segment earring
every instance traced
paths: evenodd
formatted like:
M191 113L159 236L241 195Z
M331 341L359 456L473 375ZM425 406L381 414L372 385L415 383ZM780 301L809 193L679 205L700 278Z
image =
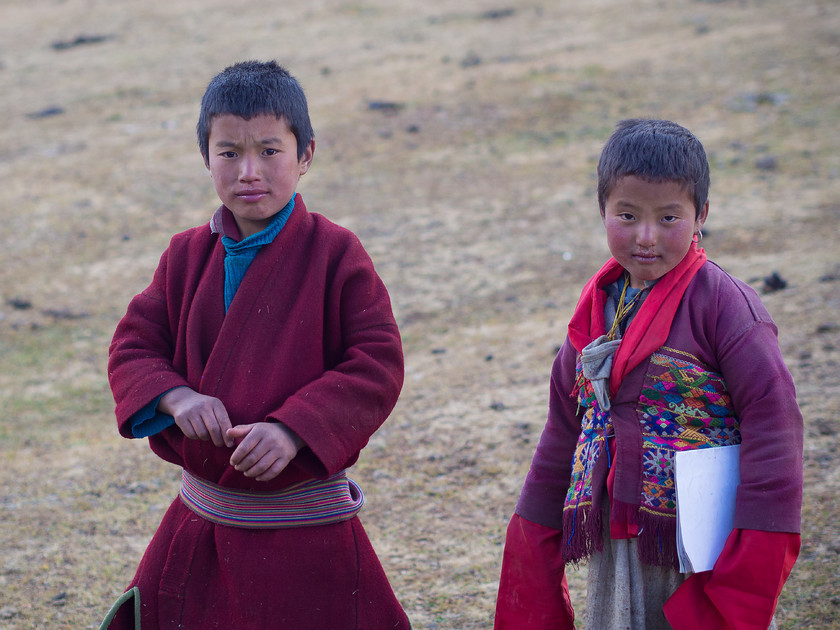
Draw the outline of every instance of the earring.
M702 240L703 237L702 230L699 230L694 234L693 241L699 244Z

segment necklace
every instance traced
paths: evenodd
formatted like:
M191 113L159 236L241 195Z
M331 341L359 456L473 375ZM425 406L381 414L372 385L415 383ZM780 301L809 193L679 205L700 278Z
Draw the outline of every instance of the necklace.
M639 291L628 301L625 304L625 297L630 284L630 278L629 274L625 274L625 281L619 298L619 302L616 309L616 313L609 331L608 330L607 336L610 341L615 340L618 336L621 324L634 310L638 302L640 297L645 292L646 288Z

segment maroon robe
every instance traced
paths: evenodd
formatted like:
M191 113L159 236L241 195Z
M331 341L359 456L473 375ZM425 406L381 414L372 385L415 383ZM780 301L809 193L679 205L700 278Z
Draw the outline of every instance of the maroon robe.
M134 298L118 326L110 350L109 373L120 434L132 438L131 417L166 391L182 385L222 400L234 425L266 421L281 421L307 444L284 471L268 483L246 477L229 464L232 449L185 438L175 424L148 438L154 453L200 477L228 488L273 491L305 479L324 478L350 466L395 405L404 378L401 343L387 293L362 245L352 233L307 210L299 196L289 220L277 237L257 254L225 315L224 306L224 247L207 225L176 235L163 255L150 287ZM199 517L176 498L164 517L141 562L131 586L139 585L143 628L332 629L410 627L406 616L398 603L358 518L332 525L297 528L250 530L217 525ZM131 627L116 621L110 628Z

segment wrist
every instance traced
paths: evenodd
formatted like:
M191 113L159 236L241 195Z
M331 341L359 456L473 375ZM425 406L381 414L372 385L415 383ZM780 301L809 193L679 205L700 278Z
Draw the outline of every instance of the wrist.
M174 408L178 402L189 389L187 386L179 386L165 392L158 401L157 410L162 413L174 416Z
M306 446L305 442L295 432L290 429L289 430L286 426L286 430L294 445L297 452L298 452Z
M281 422L270 418L270 421L281 429L287 436L293 444L296 452L298 452L306 446L306 444L298 434Z

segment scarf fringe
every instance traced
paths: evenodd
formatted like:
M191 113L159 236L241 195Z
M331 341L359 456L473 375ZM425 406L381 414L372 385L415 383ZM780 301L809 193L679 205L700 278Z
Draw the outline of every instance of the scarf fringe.
M676 540L677 529L675 517L667 517L639 510L637 518L641 529L638 538L638 553L640 561L644 564L649 565L669 567L679 572L679 561L677 553Z
M678 571L679 567L676 545L676 518L653 514L634 506L617 502L612 509L626 512L632 522L637 522L640 528L638 538L638 555L641 562L646 565L669 567ZM609 530L603 522L602 510L589 503L575 507L568 506L563 515L563 540L562 553L563 561L576 566L585 561L594 553L603 551L604 541L603 536L608 534Z
M603 551L603 521L600 509L593 509L592 503L565 508L563 515L563 538L562 555L564 562L571 563L576 565L585 560L594 553Z

